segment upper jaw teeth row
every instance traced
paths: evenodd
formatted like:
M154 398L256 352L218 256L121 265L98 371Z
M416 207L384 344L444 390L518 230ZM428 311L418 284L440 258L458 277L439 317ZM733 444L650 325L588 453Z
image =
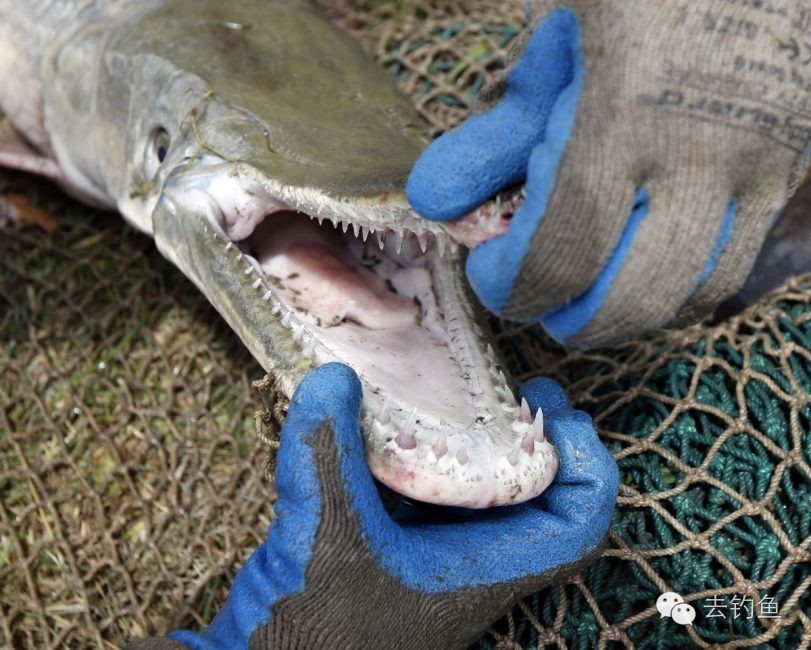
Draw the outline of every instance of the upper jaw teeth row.
M420 219L406 220L407 224L399 222L392 226L362 222L363 218L349 220L343 219L334 214L328 216L320 213L314 215L308 215L310 219L316 220L320 226L325 221L329 221L336 229L340 228L346 234L351 226L356 238L360 236L365 243L371 234L375 234L380 248L382 250L388 237L396 236L395 246L397 254L401 253L405 241L410 237L414 237L423 253L427 250L430 237L434 238L439 255L443 258L447 249L454 253L458 250L457 244L443 231L433 229L433 225Z

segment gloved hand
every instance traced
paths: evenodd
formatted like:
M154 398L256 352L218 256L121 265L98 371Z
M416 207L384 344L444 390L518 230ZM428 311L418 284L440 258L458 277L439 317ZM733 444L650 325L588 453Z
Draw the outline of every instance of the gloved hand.
M202 633L172 632L171 638L140 640L127 647L140 650L249 648L461 648L471 643L515 601L586 563L598 550L607 531L618 488L618 472L612 457L599 441L588 416L572 410L561 389L551 380L533 380L521 392L533 409L543 408L548 438L560 454L560 470L554 483L535 501L473 514L450 523L398 523L386 512L367 466L359 430L360 383L352 370L337 363L319 368L303 380L294 395L282 433L276 473L278 503L267 541L254 553L234 580L228 603Z
M811 131L811 2L797 0L670 2L659 0L530 0L530 26L511 69L483 98L485 110L433 143L416 164L406 189L414 209L431 220L449 220L468 212L505 187L526 181L526 201L514 216L508 234L480 245L469 255L467 270L472 286L488 309L514 320L539 320L557 340L582 347L610 342L654 328L698 318L741 287L773 222L804 176Z

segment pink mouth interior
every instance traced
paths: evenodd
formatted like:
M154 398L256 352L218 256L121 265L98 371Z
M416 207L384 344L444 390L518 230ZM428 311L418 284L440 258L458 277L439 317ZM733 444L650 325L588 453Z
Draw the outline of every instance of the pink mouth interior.
M387 241L382 251L373 237L366 242L337 230L327 222L322 227L305 215L291 211L271 213L239 246L257 260L276 296L297 314L317 340L335 357L354 368L378 393L465 428L475 418L463 397L469 394L462 368L450 352L447 328L434 291L431 264L439 257L431 247L424 255L413 238L407 239L400 255L395 251L393 242Z
M256 255L267 277L278 289L287 302L315 319L316 323L324 327L333 327L347 320L372 330L406 328L419 323L420 313L419 304L398 294L390 282L370 269L381 264L384 252L364 251L359 258L352 254L347 239L334 229L320 227L297 213L280 213L269 217L257 233L258 241Z

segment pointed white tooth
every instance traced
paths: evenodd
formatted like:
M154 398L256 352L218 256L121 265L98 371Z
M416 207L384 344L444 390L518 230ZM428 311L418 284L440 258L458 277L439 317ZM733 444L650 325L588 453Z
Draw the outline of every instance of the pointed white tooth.
M544 420L542 410L539 408L536 414L534 421L532 425L531 432L536 442L543 442L545 438L544 429Z
M396 252L398 255L401 253L404 241L404 237L402 229L399 226L396 235L397 235L396 244Z
M281 323L282 327L289 328L291 320L290 312L286 312L282 318Z
M416 437L413 433L411 434L402 431L395 437L395 441L398 446L405 450L414 450L417 446L417 442Z
M417 220L413 228L413 231L418 235L422 234L423 232L424 225L423 221L420 219L418 220Z
M466 444L461 446L457 452L456 457L460 465L464 465L468 463L469 458L467 446Z
M336 216L335 217L334 215L330 217L330 220L333 226L333 227L337 228L338 224L338 220Z
M302 340L304 332L304 324L300 323L296 328L293 335L294 340L298 341Z
M262 283L262 282L261 278L257 278L253 284L252 286L254 290L258 290L260 287Z
M315 342L314 338L309 340L309 341L304 347L303 352L304 356L308 357L312 357L315 351Z
M522 398L520 412L519 416L520 420L527 423L532 423L533 419L530 408L525 398Z
M495 357L495 353L493 348L491 344L487 343L486 350L488 357L492 358Z
M355 223L352 224L354 235L357 239L360 233L360 228L359 224Z
M448 451L447 442L447 433L441 432L438 436L432 448L435 456L437 459L441 458L446 455Z
M436 240L437 248L440 258L444 257L446 249L446 240L444 234L440 233L436 233Z
M244 275L247 275L245 276L252 274L254 271L254 267L251 265L249 265L244 271Z
M271 310L271 314L273 315L277 315L281 310L281 305L278 303L272 306Z
M370 233L370 228L366 226L362 226L364 227L361 227L362 239L365 243L366 242Z
M515 446L506 456L508 462L513 466L517 465L519 457L519 448Z
M459 249L459 245L457 244L452 240L450 240L449 243L450 252L453 254L457 253Z
M498 378L502 385L508 385L508 382L506 377L503 371L499 369L499 373Z
M380 249L383 250L385 242L386 234L384 231L378 231L376 234L377 239L379 246Z
M347 221L343 221L342 223L341 221L341 228L343 232L344 233L348 232L349 224Z
M318 225L321 226L324 220L324 217L319 214L317 218Z
M531 455L534 453L534 439L530 430L523 438L521 442L521 449L528 454Z
M412 435L415 431L417 411L416 407L414 407L404 428L404 431Z
M389 397L387 396L377 416L376 417L377 421L384 425L388 425L391 419L389 409Z
M272 290L268 290L262 297L262 298L264 301L268 301L271 299L272 295Z
M411 450L417 448L417 442L415 433L416 413L416 408L414 408L407 422L402 430L398 434L395 439L395 441L403 450Z
M227 252L228 251L233 247L233 242L229 241L226 245L224 250Z
M428 237L429 236L424 233L417 235L417 239L422 253L425 253L427 249Z

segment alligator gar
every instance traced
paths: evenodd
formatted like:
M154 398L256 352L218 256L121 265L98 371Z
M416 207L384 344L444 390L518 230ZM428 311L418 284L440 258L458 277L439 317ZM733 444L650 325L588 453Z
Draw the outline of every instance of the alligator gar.
M547 488L558 469L556 451L544 437L542 416L517 403L467 288L457 243L474 244L501 215L485 219L486 207L453 224L424 222L409 209L403 190L409 171L425 144L424 128L411 103L352 39L329 23L308 0L27 0L0 0L0 107L13 124L15 136L0 142L0 164L45 174L81 200L117 210L133 225L154 238L160 251L202 291L288 396L307 371L330 360L347 363L360 375L364 392L361 418L369 465L375 476L396 491L422 501L479 508L525 501Z

